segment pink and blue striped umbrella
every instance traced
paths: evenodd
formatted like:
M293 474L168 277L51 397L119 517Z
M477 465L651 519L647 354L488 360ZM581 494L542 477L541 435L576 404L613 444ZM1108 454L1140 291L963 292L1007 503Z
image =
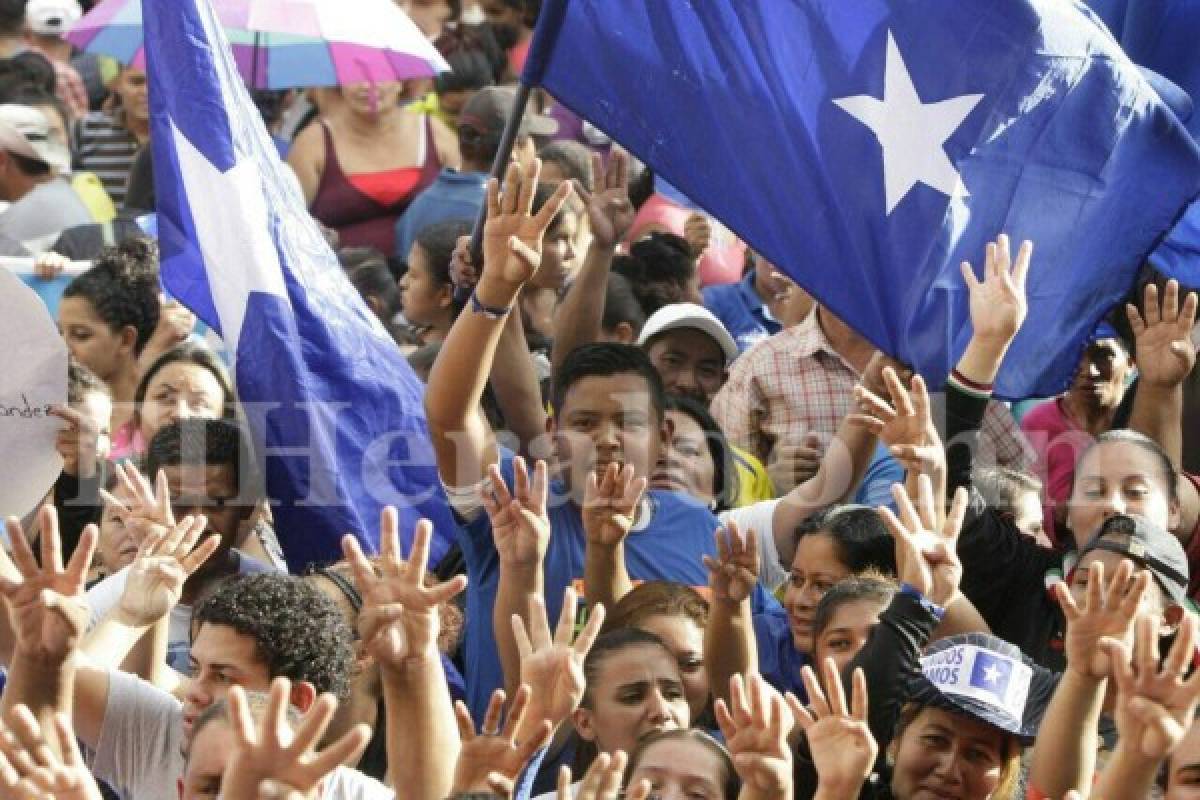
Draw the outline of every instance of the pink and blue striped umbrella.
M241 74L252 88L265 89L389 82L433 75L451 68L406 14L391 0L209 0L226 30ZM66 38L82 50L111 56L125 64L144 68L141 2L172 2L172 0L103 0L75 24Z

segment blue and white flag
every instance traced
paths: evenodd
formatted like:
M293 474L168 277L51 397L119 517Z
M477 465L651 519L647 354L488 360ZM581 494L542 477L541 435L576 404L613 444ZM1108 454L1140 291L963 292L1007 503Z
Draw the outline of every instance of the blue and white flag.
M353 532L372 552L377 548L379 511L385 503L400 507L402 533L408 538L418 517L430 517L436 525L433 558L441 558L453 536L453 523L438 478L422 405L422 386L387 333L357 295L307 211L296 180L280 158L238 74L231 51L208 0L156 0L143 6L163 284L221 336L233 357L237 388L264 464L277 532L291 569L340 558L340 536Z
M940 385L970 340L968 300L958 266L964 260L981 267L985 244L1001 232L1035 242L1035 262L1029 278L1030 314L996 381L1002 397L1050 396L1066 388L1095 322L1123 297L1145 257L1200 190L1200 149L1096 18L1076 0L655 0L545 0L522 81L539 86L621 144L782 269L866 338Z

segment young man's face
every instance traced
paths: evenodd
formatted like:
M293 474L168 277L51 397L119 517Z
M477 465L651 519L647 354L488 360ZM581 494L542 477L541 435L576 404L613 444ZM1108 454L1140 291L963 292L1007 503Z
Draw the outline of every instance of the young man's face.
M171 498L172 509L177 521L188 515L205 515L208 521L205 535L216 534L221 536L221 547L201 568L220 565L226 552L233 546L238 538L241 523L250 517L253 507L240 498L234 468L229 465L213 465L183 464L163 467Z
M184 742L186 746L191 737L192 726L201 713L215 702L224 698L231 686L238 685L249 691L269 691L271 679L267 664L260 659L255 639L228 626L203 622L195 633L190 650L190 659L192 663L192 679L185 694L183 710Z
M581 497L589 471L602 472L611 463L632 465L636 477L650 477L667 439L667 428L664 420L652 403L648 386L643 376L633 373L623 373L609 376L588 376L574 383L567 391L561 408L552 420L560 462L567 466L565 475L575 496Z
M717 341L707 334L695 328L681 328L668 331L653 338L645 348L647 355L660 375L667 391L694 399L706 406L720 389L726 378L724 353Z

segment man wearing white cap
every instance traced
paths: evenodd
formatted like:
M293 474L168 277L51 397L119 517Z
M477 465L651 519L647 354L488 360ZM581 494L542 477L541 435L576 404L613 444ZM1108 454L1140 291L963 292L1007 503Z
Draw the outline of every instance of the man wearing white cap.
M0 234L19 241L34 253L43 252L67 228L94 222L93 218L80 197L62 174L69 170L69 155L64 144L51 135L50 123L43 112L28 106L5 104L0 106L0 199L12 204L0 216Z
M72 120L82 117L88 110L88 99L84 82L76 69L71 66L72 46L62 37L82 17L82 10L77 0L29 0L25 10L26 26L26 39L29 49L45 57L54 68L56 79L56 94L66 107Z

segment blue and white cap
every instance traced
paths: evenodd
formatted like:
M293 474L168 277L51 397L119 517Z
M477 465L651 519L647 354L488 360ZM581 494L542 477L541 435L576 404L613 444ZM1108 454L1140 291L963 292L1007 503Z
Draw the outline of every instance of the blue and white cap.
M931 644L920 661L922 674L914 683L909 697L913 702L967 715L1026 741L1032 741L1057 682L1056 675L1031 661L1016 646L988 634L970 633L945 638Z

